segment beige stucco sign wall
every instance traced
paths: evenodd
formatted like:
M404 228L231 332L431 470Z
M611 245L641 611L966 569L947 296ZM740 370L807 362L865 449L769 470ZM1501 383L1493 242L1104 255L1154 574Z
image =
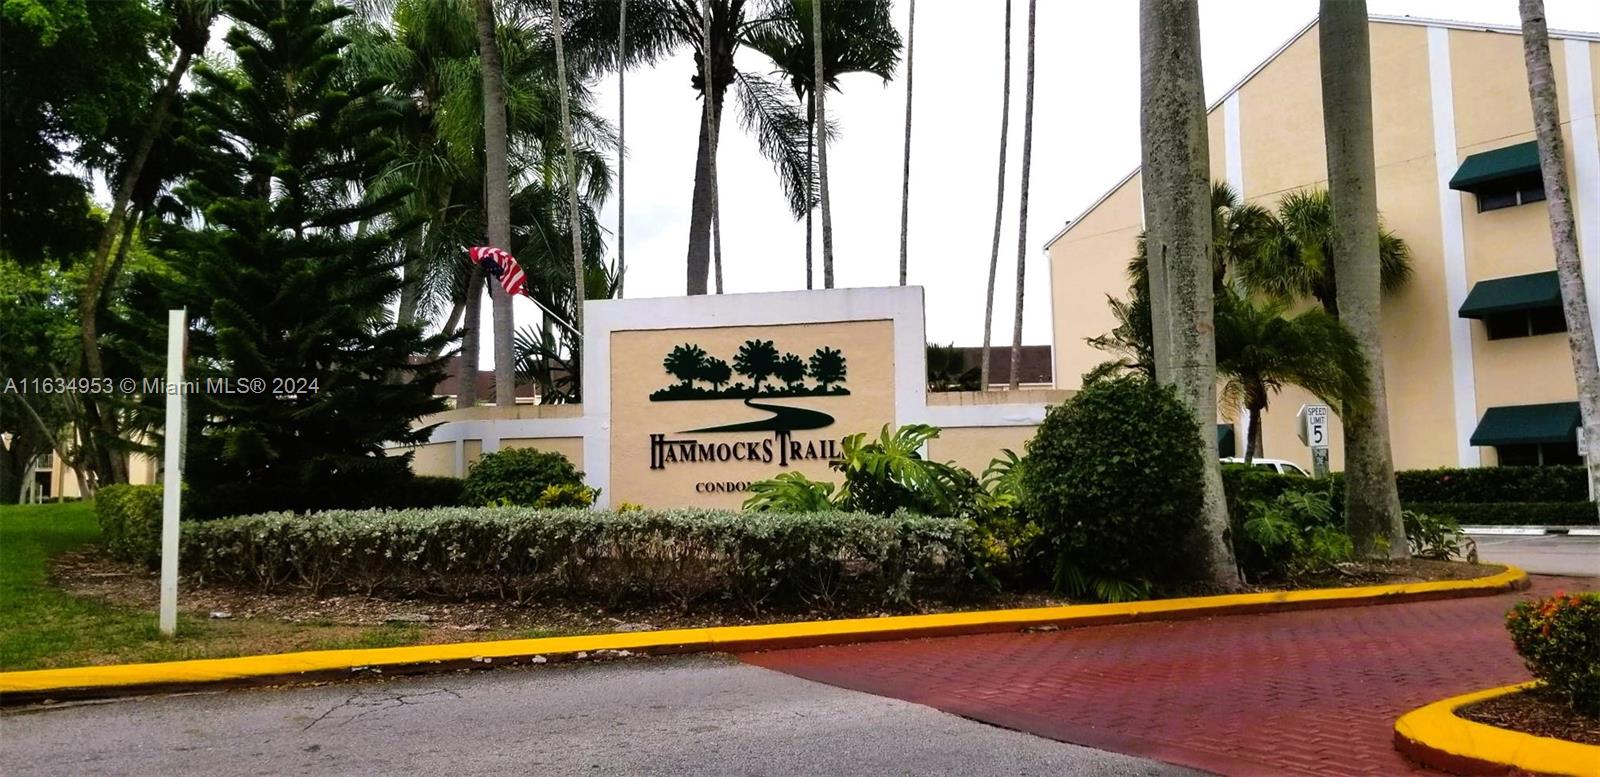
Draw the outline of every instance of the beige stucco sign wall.
M478 455L513 446L559 451L583 469L589 485L601 489L600 506L622 505L738 507L748 496L748 484L789 470L837 482L828 465L844 436L859 432L875 435L886 424L930 423L946 430L928 453L978 470L1003 447L1020 448L1045 413L1045 402L1062 398L1051 392L1019 392L1013 395L936 396L932 404L926 391L923 295L919 286L588 302L585 307L584 404L580 407L472 408L424 420L439 425L413 461L418 473L460 476Z

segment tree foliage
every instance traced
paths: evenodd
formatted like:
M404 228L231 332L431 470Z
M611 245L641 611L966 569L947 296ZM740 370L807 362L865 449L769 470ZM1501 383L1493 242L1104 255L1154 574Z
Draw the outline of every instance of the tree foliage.
M0 141L0 248L18 260L64 259L93 245L101 221L89 206L90 188L82 176L63 168L75 164L106 171L117 165L117 151L136 130L158 86L164 58L166 23L153 1L99 2L92 0L5 0L0 6Z
M384 251L412 224L381 223L405 197L403 189L363 200L352 196L350 183L392 158L386 130L401 119L401 109L381 92L382 81L353 81L342 66L345 41L333 28L347 13L329 4L240 3L230 7L234 23L226 39L236 63L228 69L204 64L194 70L200 84L189 143L199 159L197 174L178 193L195 220L169 225L159 244L175 272L150 280L162 293L163 307L186 307L190 320L190 379L259 380L250 390L234 393L202 392L189 395L186 478L194 485L196 511L211 514L268 509L312 488L380 488L407 475L408 456L386 456L384 444L425 440L426 430L413 428L413 420L444 407L432 392L440 375L437 363L417 360L440 340L423 337L415 326L390 324L383 308L399 289L399 278ZM166 327L152 320L147 331L164 338Z

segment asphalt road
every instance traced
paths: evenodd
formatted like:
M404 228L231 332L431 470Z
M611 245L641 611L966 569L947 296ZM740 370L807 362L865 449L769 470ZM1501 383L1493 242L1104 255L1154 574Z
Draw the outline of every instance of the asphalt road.
M1481 561L1513 564L1532 574L1543 574L1577 576L1600 576L1600 537L1551 535L1538 536L1471 535L1477 545Z
M580 665L559 665L289 689L262 689L139 699L11 713L0 717L0 773L7 775L82 775L445 774L854 775L1161 775L1196 774L1170 765L1062 743L979 723L916 704L845 690L717 657L688 657Z

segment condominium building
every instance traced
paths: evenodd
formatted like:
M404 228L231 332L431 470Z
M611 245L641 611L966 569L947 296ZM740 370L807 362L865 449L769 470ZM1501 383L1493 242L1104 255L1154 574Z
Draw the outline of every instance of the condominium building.
M1403 288L1385 295L1382 306L1384 365L1394 458L1398 468L1556 463L1577 461L1575 383L1557 283L1519 29L1409 18L1373 17L1370 24L1377 201L1384 224L1410 246L1413 275ZM1230 183L1246 200L1272 209L1285 194L1327 187L1316 22L1300 31L1208 110L1209 161L1213 179ZM1142 226L1140 176L1134 170L1047 243L1051 274L1055 384L1059 389L1076 389L1086 371L1110 357L1085 342L1117 325L1105 298L1128 296L1127 266ZM1596 131L1600 76L1600 33L1551 31L1551 48L1590 310L1600 312L1600 143ZM1264 455L1309 464L1309 452L1297 438L1295 418L1301 405L1318 401L1302 389L1287 387L1272 399L1263 421ZM1243 450L1245 420L1225 411L1219 421ZM1331 466L1342 468L1342 435L1334 429Z

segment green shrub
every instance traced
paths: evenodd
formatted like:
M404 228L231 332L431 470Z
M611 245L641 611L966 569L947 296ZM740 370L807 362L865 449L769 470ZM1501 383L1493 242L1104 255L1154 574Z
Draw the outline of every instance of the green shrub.
M1248 515L1235 539L1237 561L1248 580L1281 579L1322 570L1351 559L1353 555L1353 544L1342 528L1339 514L1334 509L1326 488L1283 492L1270 502L1254 501L1245 506ZM1303 484L1316 482L1300 478Z
M1237 464L1222 464L1221 471L1226 503L1237 533L1248 512L1247 506L1253 503L1269 503L1288 492L1308 490L1315 483L1321 482L1325 487L1328 481L1315 481L1299 475L1282 474L1269 470Z
M954 516L970 512L978 487L977 479L968 471L952 464L931 461L923 458L920 451L929 441L939 436L940 428L923 424L910 424L891 431L889 424L883 427L878 438L869 441L865 434L859 433L847 436L841 442L841 458L829 463L832 468L842 473L844 481L836 500L844 509L886 515L901 509L924 515Z
M744 510L800 513L829 511L837 509L833 495L835 488L833 482L813 481L800 472L792 471L782 473L773 478L750 483L751 496L742 504Z
M547 487L562 485L583 485L583 476L562 454L531 449L508 449L486 454L471 466L463 484L461 504L471 506L501 505L534 506Z
M182 567L201 580L246 585L270 592L291 589L456 597L497 597L521 601L536 596L562 596L605 605L667 603L683 608L702 601L727 601L756 611L769 606L831 607L846 604L873 607L903 604L923 595L959 595L972 590L972 533L968 521L897 514L889 517L837 512L799 514L694 510L606 512L576 509L549 510L507 507L390 511L334 511L306 516L280 513L241 517L184 526Z
M1095 593L1103 598L1124 598L1148 592L1150 584L1192 580L1196 570L1195 548L1206 547L1200 539L1203 490L1199 432L1193 417L1171 391L1140 377L1128 376L1092 382L1068 402L1051 409L1027 447L1027 465L1022 477L1029 513L1036 518L1056 553L1057 583L1070 594Z
M1044 582L1046 566L1043 532L1038 522L1027 513L1023 479L1027 462L1008 448L986 468L980 480L981 487L976 496L973 518L980 560L990 582L1026 586L1031 586Z
M105 486L97 490L95 496L95 510L107 551L115 558L152 567L158 564L160 559L163 506L162 487L154 485L118 485Z
M1594 525L1597 521L1596 504L1589 502L1559 502L1547 503L1525 502L1482 503L1444 502L1430 503L1413 502L1402 504L1407 509L1441 518L1449 518L1464 526L1570 525Z
M1600 593L1583 593L1568 595L1559 592L1551 598L1519 602L1507 615L1507 627L1517 651L1534 677L1544 682L1549 689L1563 697L1578 713L1600 718Z
M373 507L412 508L425 508L455 506L461 504L463 485L463 479L451 477L415 475L403 485L404 497L391 504L374 504Z
M535 506L541 508L580 508L592 506L598 494L598 490L579 484L567 483L547 486L536 501Z
M1475 543L1466 537L1455 520L1448 516L1435 516L1409 509L1401 511L1410 552L1413 557L1440 560L1448 560L1461 555L1463 546L1473 547L1474 551L1470 556L1471 560L1476 560Z
M1401 503L1434 503L1451 502L1478 503L1509 502L1579 502L1587 500L1587 474L1584 466L1450 468L1396 472L1397 486Z

